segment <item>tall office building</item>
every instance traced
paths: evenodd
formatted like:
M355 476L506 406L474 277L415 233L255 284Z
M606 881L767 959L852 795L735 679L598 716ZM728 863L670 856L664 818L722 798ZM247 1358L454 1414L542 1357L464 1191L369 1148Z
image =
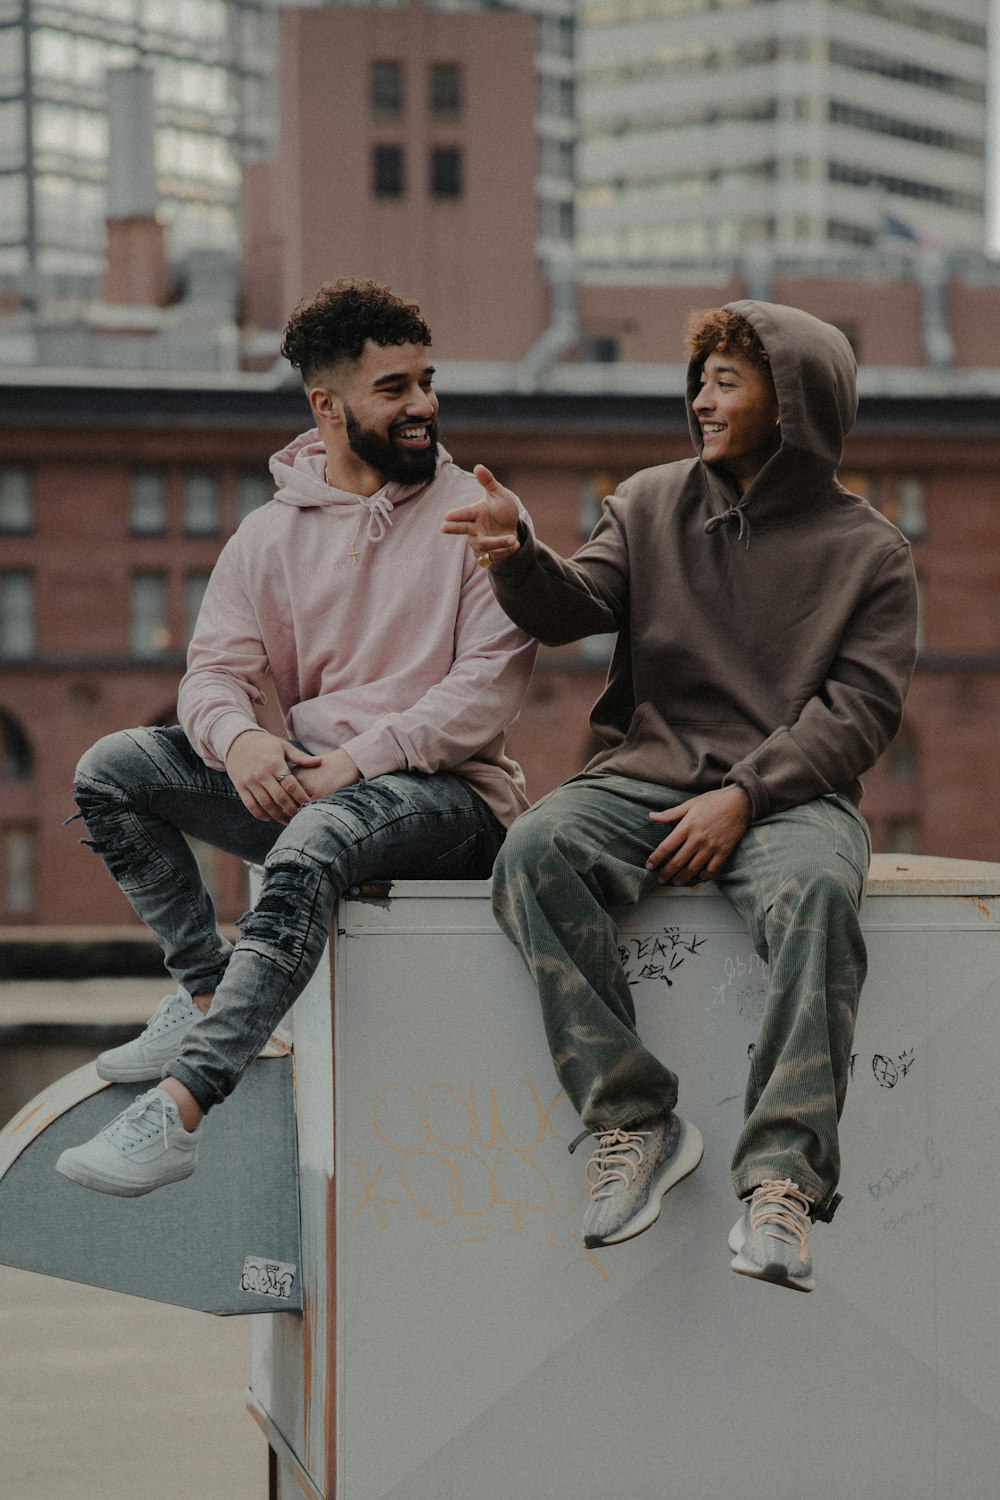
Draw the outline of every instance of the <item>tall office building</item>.
M888 236L981 253L985 234L987 113L988 0L629 0L581 0L578 31L578 252L584 262L642 263L710 255L727 256L761 245L792 255L879 247Z
M175 261L194 247L237 250L241 165L270 151L273 144L273 79L277 40L277 0L0 0L0 276L28 291L55 278L98 278L104 269L108 166L108 72L138 65L150 71L154 80L157 213L166 227L169 253Z

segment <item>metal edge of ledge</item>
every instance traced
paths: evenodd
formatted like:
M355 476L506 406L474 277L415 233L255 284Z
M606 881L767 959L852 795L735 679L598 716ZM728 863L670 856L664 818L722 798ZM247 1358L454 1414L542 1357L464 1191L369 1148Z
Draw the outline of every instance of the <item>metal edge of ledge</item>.
M306 1500L329 1500L318 1488L285 1438L250 1388L245 1391L245 1403L248 1411L263 1432L270 1446L280 1461L292 1474Z
M1000 896L1000 863L967 860L931 855L889 853L874 854L868 884L868 897L892 895L925 896ZM390 902L412 899L486 899L489 894L491 881L487 880L419 880L394 882L378 892L353 894L346 898L351 905L384 907ZM716 887L709 881L696 886L673 888L662 893L672 898L699 899L715 893Z

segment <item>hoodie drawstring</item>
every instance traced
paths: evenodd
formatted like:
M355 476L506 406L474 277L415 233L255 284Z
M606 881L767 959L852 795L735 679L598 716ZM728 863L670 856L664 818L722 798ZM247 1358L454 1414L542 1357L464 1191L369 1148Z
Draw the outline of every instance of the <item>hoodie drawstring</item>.
M379 541L387 534L387 528L393 524L391 514L393 508L392 503L379 493L370 497L357 496L358 503L368 511L369 517L365 535L373 544Z
M742 540L745 535L747 548L749 548L751 535L751 523L744 510L735 506L730 506L725 512L715 515L706 522L704 529L706 535L712 534L728 521L737 520L739 524L738 540Z

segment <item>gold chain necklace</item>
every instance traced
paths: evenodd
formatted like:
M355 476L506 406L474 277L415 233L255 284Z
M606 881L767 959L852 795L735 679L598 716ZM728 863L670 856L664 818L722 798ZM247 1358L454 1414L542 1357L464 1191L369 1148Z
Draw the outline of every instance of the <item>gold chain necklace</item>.
M350 557L353 565L357 566L360 554L356 546L357 540L364 515L364 507L359 504L359 514L356 526L350 542ZM338 519L342 518L337 513L337 508L334 502L330 486L324 475L326 487L331 506L331 515Z

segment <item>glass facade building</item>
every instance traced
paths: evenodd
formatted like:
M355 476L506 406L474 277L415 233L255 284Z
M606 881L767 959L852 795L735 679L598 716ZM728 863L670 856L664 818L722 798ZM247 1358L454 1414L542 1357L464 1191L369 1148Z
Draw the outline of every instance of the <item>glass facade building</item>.
M731 254L765 245L785 254L880 249L888 238L980 253L984 248L987 138L987 35L990 0L677 0L581 0L578 33L577 109L579 123L577 221L579 254L584 261L627 263Z
M157 213L166 227L170 257L176 261L193 249L237 250L241 163L271 154L273 148L278 15L277 0L0 0L0 277L30 286L41 279L98 277L104 269L108 163L108 70L139 65L150 70L154 77Z

